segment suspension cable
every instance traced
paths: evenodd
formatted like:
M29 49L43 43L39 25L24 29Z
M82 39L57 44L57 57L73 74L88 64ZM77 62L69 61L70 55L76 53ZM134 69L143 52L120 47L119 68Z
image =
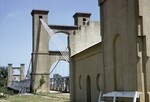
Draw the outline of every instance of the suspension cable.
M30 75L30 69L32 62L32 56L30 60L30 61L27 72L25 79L26 81L27 77L28 79ZM20 87L19 93L21 93L23 88L23 85L25 85L25 81L23 82L19 84L21 84Z
M42 20L44 19L40 19L40 20L43 25L45 29L48 33L50 37L54 34L54 31ZM69 62L69 54L61 51L60 52L66 61ZM55 40L54 42L56 43ZM61 41L60 39L59 41Z
M32 59L31 57L30 61L27 72L25 79L29 77L30 73L30 68L32 63Z
M51 74L54 70L60 61L59 59L58 61L50 73Z

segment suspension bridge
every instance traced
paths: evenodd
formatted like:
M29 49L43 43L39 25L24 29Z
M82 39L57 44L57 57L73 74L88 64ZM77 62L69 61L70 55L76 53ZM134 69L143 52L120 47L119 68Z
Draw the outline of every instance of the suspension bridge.
M30 91L31 87L30 89L31 83L31 77L32 67L31 69L32 65L31 66L32 62L32 58L31 58L28 68L27 73L24 80L16 81L12 81L11 85L10 85L7 87L18 92L19 93L28 93L32 91ZM61 91L65 92L65 89L68 93L69 91L69 77L62 77L60 78L51 78L50 81L50 85L51 85L50 89L52 90ZM50 72L51 75L56 68L62 59L65 61L67 61L69 64L69 51L67 47L64 51L54 51L50 50L48 51L49 55L53 55L58 54L56 55L62 56L60 58ZM50 30L50 27L45 23L43 19L39 19L40 21L40 22L48 33L50 37L54 35L52 34L55 34L51 28ZM61 47L63 46L64 48L64 44L63 41L61 41L58 37L54 40L53 41L58 49L60 46L59 44L61 43Z

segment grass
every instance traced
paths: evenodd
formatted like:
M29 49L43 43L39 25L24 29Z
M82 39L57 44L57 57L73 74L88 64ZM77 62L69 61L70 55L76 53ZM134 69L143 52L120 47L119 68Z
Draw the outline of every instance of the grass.
M0 102L69 102L69 95L68 94L56 93L51 93L47 94L45 93L41 93L43 94L29 95L12 95L8 97L4 98L0 98Z

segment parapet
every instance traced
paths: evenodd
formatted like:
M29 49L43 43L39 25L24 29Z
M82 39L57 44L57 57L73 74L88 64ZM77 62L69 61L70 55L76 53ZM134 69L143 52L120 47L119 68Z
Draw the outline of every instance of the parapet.
M31 15L33 16L35 14L48 14L50 12L47 10L32 10Z

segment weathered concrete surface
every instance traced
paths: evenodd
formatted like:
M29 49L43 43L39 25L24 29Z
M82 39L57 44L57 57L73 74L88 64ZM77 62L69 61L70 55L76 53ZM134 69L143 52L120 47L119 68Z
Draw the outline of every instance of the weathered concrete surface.
M141 65L142 65L141 67L139 66L137 67L142 69L141 72L143 74L140 74L144 76L142 77L141 77L143 84L140 86L143 86L143 90L145 90L142 92L145 92L145 100L146 102L150 102L150 76L149 78L150 74L150 58L149 60L150 52L150 28L149 30L150 26L150 1L148 0L139 0L139 16L138 14L139 18L138 17L139 22L138 25L139 29L138 36L142 36L140 37L142 41L140 45L142 45L141 48L142 46L142 51L138 51L141 52L142 56L140 56L141 62L142 60Z
M20 64L20 80L23 80L25 76L24 74L25 64Z
M44 10L33 10L31 14L32 14L33 24L32 23L33 29L33 43L32 48L33 46L32 51L32 68L31 79L31 83L32 91L37 92L47 92L49 89L49 69L50 65L49 64L48 47L49 36L44 27L42 26L41 25L40 18L42 18L47 24L48 20L48 11ZM44 81L45 81L42 85L41 87L40 82L40 78L42 81L42 76Z
M40 21L40 18L42 18L47 24L48 20L48 12L50 11L44 10L33 10L31 14L32 14L33 22L33 37L32 60L32 65L31 82L31 87L33 92L49 92L50 86L49 80L50 68L54 62L60 60L64 60L64 59L60 53L57 52L59 51L49 51L48 48L49 41L50 37L49 35L43 26ZM44 82L41 86L40 79L44 80ZM43 76L43 79L42 78Z
M149 56L150 49L149 48L150 42L149 38L150 38L149 32L150 24L150 1L148 0L113 0L115 1L107 0L99 0L100 9L101 15L101 29L102 39L104 63L103 62L104 68L104 92L115 91L138 91L142 92L140 99L140 102L149 102L150 80L149 76L150 74L149 65L150 67Z
M74 18L75 25L79 26L78 27L78 30L75 30L71 36L70 34L70 39L69 39L71 51L71 56L72 56L83 51L84 50L100 42L101 40L100 31L99 27L100 29L100 23L97 21L91 21L90 18L91 14L87 13L77 13L73 16Z
M75 80L73 87L75 91L74 92L74 97L73 95L74 100L70 102L97 102L98 100L99 94L103 86L100 84L104 84L102 82L102 74L101 74L103 69L101 68L103 67L102 50L100 49L101 45L100 43L97 44L79 53L74 56L71 57L73 65L70 67L74 69L74 82Z
M11 86L12 80L13 80L12 69L12 64L8 64L8 77L7 82L7 86Z

